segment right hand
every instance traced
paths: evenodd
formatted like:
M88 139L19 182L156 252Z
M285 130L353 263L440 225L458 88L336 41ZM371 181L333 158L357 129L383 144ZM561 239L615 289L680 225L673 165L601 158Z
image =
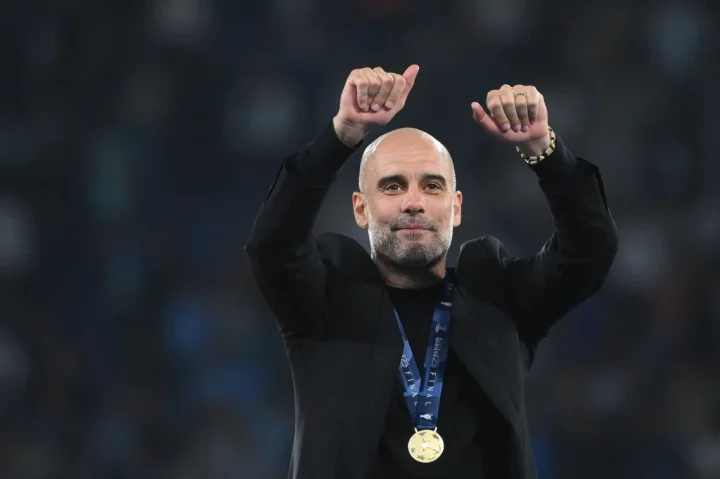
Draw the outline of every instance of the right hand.
M419 65L410 65L402 75L396 73L386 72L381 67L356 69L351 72L345 84L340 100L339 110L333 121L336 133L342 142L349 146L354 146L366 135L371 127L386 125L404 106L419 71Z

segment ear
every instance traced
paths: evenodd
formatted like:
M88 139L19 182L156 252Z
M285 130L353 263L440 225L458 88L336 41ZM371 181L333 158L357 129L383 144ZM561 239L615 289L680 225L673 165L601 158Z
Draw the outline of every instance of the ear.
M363 229L367 229L368 225L367 209L367 205L365 197L362 193L358 192L354 192L352 198L353 208L355 220L358 226Z
M462 194L459 190L455 194L453 201L454 201L454 208L453 227L458 227L461 223L462 201Z

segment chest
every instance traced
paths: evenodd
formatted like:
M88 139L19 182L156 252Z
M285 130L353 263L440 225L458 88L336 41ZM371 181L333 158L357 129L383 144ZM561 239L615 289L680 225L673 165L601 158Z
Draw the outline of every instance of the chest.
M356 282L343 282L337 281L328 293L328 313L323 336L324 340L350 341L394 349L399 355L402 348L402 337L397 324L396 313L400 319L414 351L423 349L427 343L433 314L442 293L434 292L419 297L411 294L398 294L380 286ZM519 358L522 364L527 360L527 351L513 319L497 307L486 297L480 298L469 293L460 285L455 288L452 299L451 343L462 359L478 361L478 356L486 357L496 363L507 362L511 357L513 362Z
M523 410L523 387L528 364L528 351L518 333L514 320L486 299L470 294L458 285L453 293L450 344L458 359L468 371L470 377L487 395L495 406L510 423L515 423ZM328 292L328 313L322 339L326 343L363 345L373 350L372 359L358 360L371 369L370 375L376 387L389 397L389 393L394 389L397 371L403 347L402 337L395 316L395 306L386 288L362 283L337 281ZM410 345L420 353L427 341L434 302L430 301L422 305L400 305L399 313L419 314L418 328L412 328L415 344ZM344 357L344 361L355 361L349 357ZM349 356L353 349L348 347Z

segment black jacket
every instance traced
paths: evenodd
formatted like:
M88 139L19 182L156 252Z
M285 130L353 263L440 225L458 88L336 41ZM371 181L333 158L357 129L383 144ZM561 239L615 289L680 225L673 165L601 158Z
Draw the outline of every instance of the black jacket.
M339 142L330 124L320 137L295 155L286 158L258 214L246 248L258 286L277 320L288 354L295 391L295 433L289 477L295 479L366 479L378 446L403 347L391 303L380 274L364 248L349 237L331 233L313 236L312 229L331 182L303 178L298 165L310 159L339 167L355 151ZM555 322L601 287L619 247L616 228L608 209L598 168L584 160L574 158L559 137L556 152L533 168L555 219L556 230L538 254L530 258L514 258L495 237L481 237L463 244L457 262L451 346L506 421L505 452L489 469L504 479L535 479L537 475L526 421L524 383L537 345Z

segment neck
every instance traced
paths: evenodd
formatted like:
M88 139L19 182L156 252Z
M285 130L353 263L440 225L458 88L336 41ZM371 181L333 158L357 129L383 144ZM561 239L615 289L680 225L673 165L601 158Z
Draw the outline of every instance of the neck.
M377 259L376 258L375 262L382 277L388 286L404 289L418 289L432 286L440 281L445 277L446 271L446 261L443 259L437 263L422 269L404 269L393 265L389 265Z

